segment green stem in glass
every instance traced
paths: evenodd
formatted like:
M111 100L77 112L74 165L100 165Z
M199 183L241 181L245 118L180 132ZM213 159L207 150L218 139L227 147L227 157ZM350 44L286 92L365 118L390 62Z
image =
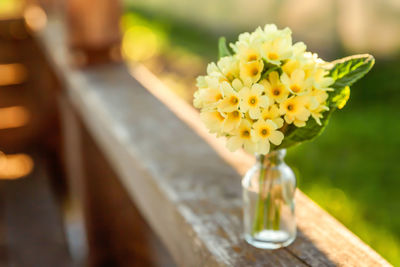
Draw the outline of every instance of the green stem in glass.
M264 219L265 212L265 208L269 209L266 206L266 202L268 202L263 199L262 188L264 188L265 178L265 170L266 170L263 165L264 163L265 155L260 155L259 160L261 168L260 167L259 186L258 202L257 202L255 218L253 226L253 232L252 230L253 235L259 232L263 229L264 223L265 217Z
M268 167L264 166L265 155L260 155L259 158L260 169L259 184L259 191L254 222L252 232L253 235L261 231L265 228L268 229L279 230L280 226L280 212L281 206L279 202L277 203L271 194L272 181L270 181L271 184L267 190L267 194L265 197L265 187L266 177L271 175L267 173L267 168ZM268 178L271 179L271 177Z

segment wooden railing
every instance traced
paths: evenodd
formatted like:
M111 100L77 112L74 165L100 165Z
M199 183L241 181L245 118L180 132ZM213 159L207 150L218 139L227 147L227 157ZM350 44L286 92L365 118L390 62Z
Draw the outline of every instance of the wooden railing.
M124 188L151 227L161 239L177 264L181 266L391 266L384 259L300 191L296 192L298 236L295 242L287 248L272 251L256 249L246 244L242 236L242 207L240 179L244 172L252 163L252 158L240 152L231 153L226 150L223 141L210 136L200 122L198 114L194 109L171 93L160 81L142 66L128 68L117 64L85 69L73 69L68 65L63 26L58 20L50 19L47 28L37 35L40 40L61 81L66 85L62 97L65 133L72 185L84 176L79 167L85 160L81 144L72 140L80 132L72 128L84 127L117 175ZM76 202L85 201L78 189ZM83 124L71 123L71 117L75 116ZM90 185L86 184L85 192L90 194ZM86 170L86 175L97 173ZM93 176L90 181L97 183Z

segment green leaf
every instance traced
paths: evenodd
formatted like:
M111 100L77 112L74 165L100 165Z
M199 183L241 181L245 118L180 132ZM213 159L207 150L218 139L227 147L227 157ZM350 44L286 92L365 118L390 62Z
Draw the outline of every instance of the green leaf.
M285 133L285 137L280 145L275 148L278 149L287 148L296 145L305 141L309 141L315 138L320 135L327 125L330 117L333 111L334 110L330 110L323 113L324 116L321 120L321 126L312 118L308 119L306 126L298 128L292 124L288 126L288 127Z
M308 119L306 126L298 128L292 124L288 126L285 132L285 137L281 145L275 148L277 149L286 148L300 143L306 141L312 140L321 134L327 125L332 114L337 108L341 109L346 103L350 95L350 86L367 74L374 64L374 58L370 55L357 55L348 57L331 62L326 66L329 71L328 75L334 79L334 84L330 87L334 89L334 91L329 92L327 103L329 110L321 114L324 116L321 120L321 126L312 118Z
M338 107L338 102L334 100L337 95L341 95L347 86L349 87L368 73L373 66L375 61L373 56L368 54L363 55L356 55L336 60L330 63L326 66L329 70L329 76L333 78L335 82L331 87L335 90L329 93L328 106L331 107Z
M375 61L373 56L368 54L363 54L361 55L356 55L340 59L333 61L327 65L327 68L330 69L329 76L335 80L334 88L341 88L347 86L351 86L355 82L361 78L366 74L367 74L374 64Z
M350 88L348 85L341 90L339 91L341 92L333 97L332 98L331 103L332 103L331 105L341 109L345 106L350 96Z
M226 38L224 37L220 37L219 40L218 44L219 52L219 58L221 58L227 56L231 56L231 53L226 44Z

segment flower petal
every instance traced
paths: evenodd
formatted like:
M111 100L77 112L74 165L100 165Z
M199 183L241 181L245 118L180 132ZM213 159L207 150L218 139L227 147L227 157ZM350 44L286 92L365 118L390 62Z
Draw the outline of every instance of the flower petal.
M273 131L269 137L269 140L275 145L280 145L284 137L284 134L282 132L278 131Z
M241 139L237 136L233 136L229 138L226 145L228 149L232 152L233 152L240 148L243 144L243 140Z

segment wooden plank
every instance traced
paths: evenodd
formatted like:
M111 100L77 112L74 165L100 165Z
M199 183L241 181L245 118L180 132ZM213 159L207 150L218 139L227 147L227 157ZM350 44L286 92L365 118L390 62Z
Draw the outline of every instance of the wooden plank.
M60 102L62 108L63 136L65 147L65 160L68 166L68 182L70 189L70 199L69 210L74 218L70 241L71 245L71 251L75 253L75 257L81 264L85 260L88 266L147 266L151 267L162 266L175 266L171 257L161 242L142 217L116 175L109 163L104 157L103 153L94 142L65 98L61 95ZM89 246L86 240L76 240L78 235L87 235ZM77 228L75 224L85 222L85 228L82 224ZM89 248L89 254L82 253L82 248L85 252Z
M271 251L258 250L248 245L243 241L241 225L241 199L240 176L229 163L242 171L252 162L248 157L240 153L228 154L220 140L215 140L202 132L200 123L193 110L176 98L163 91L161 99L165 103L170 103L184 120L190 121L199 134L198 136L184 123L175 116L171 111L131 77L123 66L105 66L83 71L73 70L68 67L63 46L62 30L57 23L51 23L41 38L62 78L67 84L67 92L70 99L99 146L115 169L126 189L152 227L163 240L179 265L186 266L196 266L200 265L215 266L225 265L230 266L314 266L337 265L358 266L389 266L387 262L311 201L300 193L297 194L299 227L300 235L294 245L286 249ZM342 247L335 245L336 238L343 238ZM322 225L316 220L321 216L327 225ZM199 135L208 139L214 150ZM313 217L305 216L313 213ZM356 256L350 257L351 252Z
M61 216L61 212L57 206L57 201L50 188L50 178L46 168L45 161L40 157L34 157L35 167L33 172L27 176L18 180L0 181L0 188L2 197L3 215L4 238L3 245L7 247L6 252L7 262L8 266L72 266L72 262L68 250L64 234Z
M101 150L91 137L85 128L86 127L82 127L82 146L84 170L85 196L87 205L86 214L89 233L89 239L91 251L89 266L136 266L161 267L176 266L173 261L171 256L156 235L151 229L137 209L129 195L121 183L109 162L104 156Z

